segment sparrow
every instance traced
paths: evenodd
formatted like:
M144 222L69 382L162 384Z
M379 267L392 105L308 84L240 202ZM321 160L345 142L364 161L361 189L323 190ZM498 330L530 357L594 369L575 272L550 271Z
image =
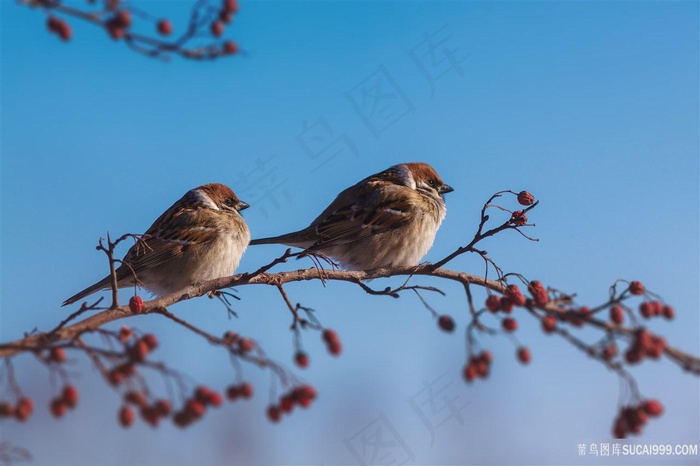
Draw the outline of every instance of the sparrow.
M250 206L239 199L229 187L218 183L210 183L190 190L159 217L135 245L130 248L116 271L118 288L141 286L157 296L165 295L196 283L233 274L250 240L250 231L240 212ZM111 287L112 277L110 275L66 300L63 306L73 303L91 294Z
M317 252L332 258L347 270L366 270L383 267L415 265L432 246L436 233L446 214L446 207L443 195L452 191L452 187L444 183L435 170L428 163L402 163L370 176L341 192L329 206L305 229L280 236L253 240L250 244L282 244L305 249L309 252Z

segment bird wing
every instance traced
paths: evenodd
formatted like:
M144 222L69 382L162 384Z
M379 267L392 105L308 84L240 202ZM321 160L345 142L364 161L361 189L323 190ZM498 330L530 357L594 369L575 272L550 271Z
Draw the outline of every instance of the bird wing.
M412 205L412 190L406 187L393 184L370 182L357 188L353 196L347 196L342 193L336 199L313 223L318 239L314 245L308 249L316 250L357 241L373 235L384 233L393 230L411 222L415 217L416 212ZM354 199L353 203L343 203L340 199Z
M125 267L120 267L123 271L123 276L127 276L133 272L138 276L140 271L161 266L186 252L188 248L208 243L215 240L218 236L216 219L209 216L204 216L201 211L193 209L181 209L173 211L167 211L158 219L154 223L141 238L127 253L124 259Z

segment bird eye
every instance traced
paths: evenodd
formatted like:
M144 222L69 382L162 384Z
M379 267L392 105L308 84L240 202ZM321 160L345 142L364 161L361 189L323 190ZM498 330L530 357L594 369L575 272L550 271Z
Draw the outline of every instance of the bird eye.
M435 180L432 180L432 179L428 181L429 186L434 188L436 185L436 184Z
M231 198L227 198L225 202L226 205L230 207L234 207L237 205L237 201L235 199Z

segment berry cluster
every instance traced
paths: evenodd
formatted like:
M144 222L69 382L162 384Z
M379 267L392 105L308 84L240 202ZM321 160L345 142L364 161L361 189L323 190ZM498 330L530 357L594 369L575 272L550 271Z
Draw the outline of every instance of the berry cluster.
M13 417L19 421L25 421L30 417L33 412L33 402L31 398L27 397L20 397L14 405L8 402L0 402L0 418L7 417Z
M121 384L126 380L132 378L136 373L136 365L145 361L147 357L158 345L157 337L152 334L147 334L140 338L135 339L132 331L127 327L122 327L119 333L120 340L125 343L126 347L125 353L126 355L126 360L120 364L118 364L106 373L106 377L110 384L117 386ZM130 344L126 344L130 340L135 340Z
M639 311L640 315L646 319L653 317L662 316L668 320L672 320L675 316L675 312L674 308L669 305L665 305L657 300L652 301L646 301L640 304Z
M222 344L231 348L236 348L241 354L245 354L251 352L256 346L255 342L251 339L247 337L243 337L232 331L227 331L222 338Z
M253 386L247 382L242 383L230 385L226 391L226 396L229 401L233 402L240 398L249 399L253 396L254 392Z
M132 31L134 24L134 14L140 19L147 19L151 16L144 14L117 0L109 0L106 10L96 12L82 11L72 7L65 7L58 2L54 3L42 0L38 1L49 9L55 10L47 18L47 29L64 41L69 41L72 37L72 29L66 21L53 14L60 13L101 26L113 40L128 40L130 44L138 42L139 46L134 49L150 56L156 56L166 51L179 53L188 58L214 58L221 55L230 55L238 53L239 47L234 41L226 41L219 45L212 45L204 48L189 50L181 48L187 40L202 36L202 30L208 26L208 33L216 39L221 37L239 9L238 0L220 0L218 7L202 1L192 14L189 26L179 40L174 44L163 42L155 38L147 37ZM173 24L167 19L161 19L155 22L155 28L158 35L166 37L171 35L174 30Z
M470 355L467 363L463 370L463 376L467 382L471 382L476 378L488 378L490 367L493 357L490 351L485 350L475 355Z
M625 406L620 409L617 417L614 422L613 429L613 434L615 438L625 438L629 434L639 435L643 427L648 421L650 417L659 417L663 412L663 405L657 400L648 400L636 405Z
M545 306L549 301L549 296L547 291L542 284L542 283L536 280L534 280L529 282L528 289L534 301L537 306Z
M53 398L50 403L50 410L53 416L59 418L65 415L65 414L68 409L72 409L76 407L78 403L78 392L76 387L72 385L65 385L60 396Z
M625 353L625 359L628 363L632 364L640 362L646 357L653 359L659 359L666 348L666 340L662 337L654 334L643 328L641 328L635 331L633 342Z
M268 418L271 422L279 422L281 418L282 414L290 414L296 404L304 408L306 408L310 406L317 396L316 390L311 385L304 385L294 388L280 397L278 403L268 406L266 413Z

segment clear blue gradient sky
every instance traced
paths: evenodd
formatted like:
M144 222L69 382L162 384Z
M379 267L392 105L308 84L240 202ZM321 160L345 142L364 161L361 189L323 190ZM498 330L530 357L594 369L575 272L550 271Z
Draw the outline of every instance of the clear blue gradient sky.
M253 207L243 212L255 237L277 234L306 226L342 188L400 161L429 161L456 190L447 196L448 216L426 260L437 260L472 238L482 203L497 189L531 190L542 203L532 214L536 244L510 232L484 244L500 266L577 295L579 303L598 304L606 299L609 285L617 278L638 279L677 307L677 320L650 322L650 327L683 350L700 353L699 299L698 2L243 2L232 31L246 55L211 63L151 61L104 37L103 31L73 21L74 39L67 45L45 31L42 13L2 0L2 193L0 338L5 342L35 328L49 329L70 312L59 303L107 273L106 260L93 248L101 235L143 232L158 215L187 190L207 182L225 182ZM415 297L370 297L349 284L306 283L289 286L292 301L315 308L324 325L337 329L345 346L341 358L327 356L316 333L304 338L313 363L301 375L321 393L315 406L271 426L264 418L270 374L247 366L245 376L259 388L253 401L222 407L185 432L166 424L155 431L141 423L126 431L115 423L120 401L82 357L73 357L71 374L82 395L78 410L55 422L41 403L29 424L0 423L0 439L31 450L35 464L382 464L391 460L413 464L697 464L698 457L580 457L577 444L607 443L618 400L618 377L558 338L543 335L534 321L524 315L516 338L531 348L534 361L525 369L514 360L515 346L506 336L480 338L481 345L495 353L490 379L467 386L461 379L467 311L460 287L445 285L446 297L430 296L432 306L455 317L459 330L445 335ZM273 289L240 288L237 319L229 320L221 305L204 298L172 306L175 313L217 334L230 328L258 339L271 357L291 366L292 342L288 312ZM667 412L630 443L698 444L700 382L669 363L649 362L633 369L644 395L663 400ZM163 343L153 358L167 360L193 378L221 389L235 377L226 355L159 318L142 316L127 323L158 335ZM20 383L35 400L48 400L61 386L35 361L25 356L14 363ZM138 3L182 28L189 1ZM251 271L283 251L282 247L262 246L248 250L238 270ZM465 256L450 265L471 273L482 273L482 263ZM439 411L431 412L426 387L432 388ZM446 399L458 408L458 415L449 417ZM435 45L436 62L427 53L428 39ZM597 334L582 330L579 336L591 342ZM375 439L394 448L372 449ZM375 286L397 285L390 279Z

